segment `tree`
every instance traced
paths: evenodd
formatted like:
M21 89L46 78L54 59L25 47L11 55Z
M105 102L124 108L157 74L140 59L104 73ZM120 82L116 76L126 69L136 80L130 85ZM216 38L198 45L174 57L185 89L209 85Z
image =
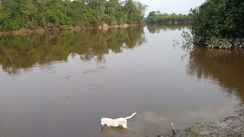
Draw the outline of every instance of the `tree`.
M153 11L151 12L150 12L146 20L147 23L150 24L190 24L191 22L191 16L189 15L178 14L178 15L174 13L172 14L160 13L160 11Z
M241 0L208 0L199 7L192 10L192 19L193 17L192 31L196 43L201 43L205 45L210 41L223 40L228 41L233 46L242 44L243 46L244 30L244 2Z
M96 27L105 23L112 25L126 23L137 24L142 23L144 14L145 7L143 4L129 0L125 1L125 3L122 3L118 0L56 0L0 0L2 6L0 8L0 31L18 30L22 28L26 28L33 29L39 27L45 28L46 31L49 28L63 28L71 26L80 26L85 27L87 26L92 27Z
M38 12L38 8L36 3L33 3L36 1L32 0L23 0L23 2L20 8L20 11L23 17L24 23L24 27L32 28L36 26L37 26L37 16L36 16Z

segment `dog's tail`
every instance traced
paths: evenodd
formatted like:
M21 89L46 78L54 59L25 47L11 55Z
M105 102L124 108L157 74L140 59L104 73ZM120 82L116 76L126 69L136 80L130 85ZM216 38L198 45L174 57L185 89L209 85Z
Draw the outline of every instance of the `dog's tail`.
M136 112L132 114L132 115L125 118L127 120L131 118L135 115L136 115Z

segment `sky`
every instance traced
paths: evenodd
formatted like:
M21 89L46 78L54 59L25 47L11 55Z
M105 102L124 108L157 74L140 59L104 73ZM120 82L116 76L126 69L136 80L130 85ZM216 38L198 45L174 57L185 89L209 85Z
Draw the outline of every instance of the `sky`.
M199 6L204 2L207 0L136 0L140 2L141 2L149 7L147 7L146 15L151 11L158 11L158 10L165 13L175 13L179 14L180 13L184 14L188 14L191 8L193 8Z

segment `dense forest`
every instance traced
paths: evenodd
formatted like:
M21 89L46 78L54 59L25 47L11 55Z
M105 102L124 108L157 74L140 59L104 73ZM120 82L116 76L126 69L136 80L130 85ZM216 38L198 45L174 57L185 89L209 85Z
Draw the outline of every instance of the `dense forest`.
M192 10L192 22L193 20L192 29L192 33L194 38L194 42L199 45L204 45L213 48L222 48L243 47L244 45L244 1L242 0L208 0L200 6Z
M54 28L52 27L62 28L74 26L83 28L84 27L96 27L105 23L109 25L116 25L125 23L130 24L139 24L143 22L144 17L145 5L135 1L131 0L119 1L121 0L0 0L0 31L4 31L19 30L22 28L34 29L38 28Z
M189 15L179 14L171 13L173 14L162 13L159 11L153 11L151 12L150 12L146 20L147 24L190 24L191 22L191 16Z

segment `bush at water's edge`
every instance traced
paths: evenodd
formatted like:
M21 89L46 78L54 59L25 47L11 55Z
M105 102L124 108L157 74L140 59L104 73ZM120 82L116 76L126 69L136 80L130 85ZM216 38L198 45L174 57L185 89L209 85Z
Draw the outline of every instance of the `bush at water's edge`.
M196 8L192 10L192 32L194 39L194 43L196 43L196 45L203 45L212 48L222 48L243 47L244 45L244 2L241 0L208 0L199 7Z

